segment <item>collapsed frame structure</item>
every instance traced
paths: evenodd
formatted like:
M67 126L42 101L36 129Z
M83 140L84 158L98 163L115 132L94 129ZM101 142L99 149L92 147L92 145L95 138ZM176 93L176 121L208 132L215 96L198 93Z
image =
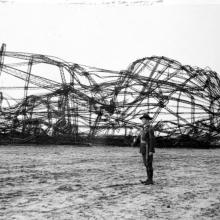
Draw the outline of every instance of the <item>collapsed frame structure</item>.
M94 137L106 135L127 137L135 134L140 127L139 116L146 112L153 117L152 123L158 136L171 137L186 135L198 139L204 138L210 140L218 139L220 128L219 112L220 108L220 79L217 73L207 68L203 69L182 64L169 58L153 56L137 60L130 65L125 71L113 71L81 65L64 61L55 57L28 53L8 52L4 43L0 51L0 132L1 136L7 137L12 143L16 141L27 142L40 135L51 137L72 137L71 141L76 143L84 141L91 141Z

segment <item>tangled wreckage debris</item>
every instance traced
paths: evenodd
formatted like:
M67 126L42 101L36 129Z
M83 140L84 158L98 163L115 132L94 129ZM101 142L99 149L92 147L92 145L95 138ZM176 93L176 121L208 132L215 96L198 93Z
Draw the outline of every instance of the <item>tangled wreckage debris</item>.
M219 140L220 126L220 79L217 73L208 68L204 69L188 66L167 58L154 56L136 60L125 71L113 71L67 62L55 57L36 54L5 51L7 45L3 44L0 51L0 129L1 143L5 144L22 143L76 144L103 143L114 145L129 145L141 125L138 119L145 111L153 117L152 124L155 128L159 146L167 145L172 146L206 146L212 144L217 145Z

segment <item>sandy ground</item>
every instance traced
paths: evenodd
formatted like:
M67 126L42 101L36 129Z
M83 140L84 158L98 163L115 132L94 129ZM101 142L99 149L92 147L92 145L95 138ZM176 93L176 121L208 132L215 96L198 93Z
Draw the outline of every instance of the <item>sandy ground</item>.
M145 179L146 175L139 152L138 148L116 147L95 147L45 146L32 147L24 146L0 146L0 219L10 220L15 219L30 220L55 219L148 219L196 219L201 220L220 219L220 149L209 150L173 149L157 149L154 159L155 177L155 184L151 186L146 186L139 183L139 179Z

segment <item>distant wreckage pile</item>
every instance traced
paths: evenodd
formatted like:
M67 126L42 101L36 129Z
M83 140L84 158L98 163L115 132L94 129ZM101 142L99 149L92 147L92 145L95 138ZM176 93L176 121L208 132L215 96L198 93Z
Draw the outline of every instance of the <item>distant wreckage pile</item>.
M0 51L0 134L2 143L29 143L41 141L45 143L51 139L51 143L87 143L98 138L107 140L107 144L122 139L126 142L136 135L141 125L139 118L145 111L153 118L152 124L155 128L158 139L174 140L180 144L185 141L191 142L205 141L209 143L213 142L217 143L219 139L220 129L220 79L217 73L207 68L203 69L182 64L169 58L153 56L136 60L126 70L118 71L112 71L64 61L55 57L38 54L14 52L5 51L7 45L3 44Z

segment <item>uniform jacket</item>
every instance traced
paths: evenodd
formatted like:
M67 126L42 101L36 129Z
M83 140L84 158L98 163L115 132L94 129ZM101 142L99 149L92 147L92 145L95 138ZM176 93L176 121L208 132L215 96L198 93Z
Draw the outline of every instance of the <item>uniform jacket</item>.
M149 154L150 151L151 152L155 153L155 142L154 129L150 126L144 126L141 132L141 136L140 140L141 144L146 143L146 147L149 149L147 149Z

